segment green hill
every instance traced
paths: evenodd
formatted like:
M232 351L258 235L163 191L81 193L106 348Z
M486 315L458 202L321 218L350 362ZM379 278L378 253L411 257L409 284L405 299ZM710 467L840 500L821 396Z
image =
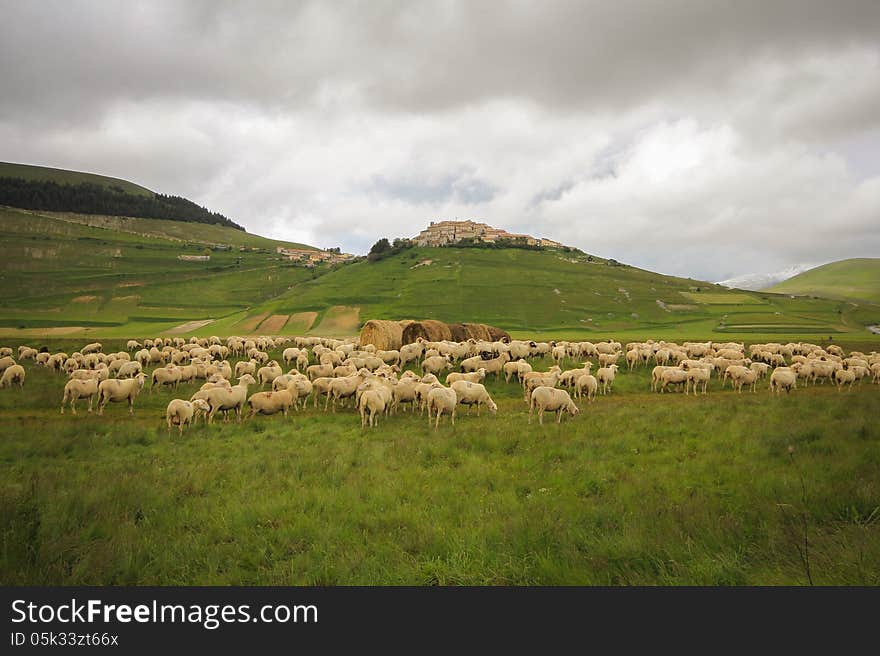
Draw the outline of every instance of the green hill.
M786 294L816 296L838 299L867 301L880 304L880 258L856 258L834 262L811 269L771 287L765 291Z
M666 276L584 255L514 249L413 248L378 262L361 261L296 285L293 289L252 309L255 315L313 313L317 333L352 327L370 318L435 318L447 321L477 321L504 327L516 335L576 336L581 335L639 335L674 338L742 337L755 341L760 335L782 340L786 336L814 336L852 332L864 336L866 324L880 318L880 308L854 308L849 304L823 299L795 299L767 293L733 291L710 283Z
M0 162L0 178L19 178L30 181L45 181L71 185L82 184L93 184L109 189L115 187L119 188L130 194L145 196L151 196L154 192L144 187L125 180L96 174L22 164Z
M98 217L114 227L93 227L84 223L97 217L59 217L26 210L0 207L0 282L4 291L0 299L0 331L7 333L40 334L97 333L107 335L150 334L178 329L185 324L235 316L246 316L248 307L278 296L291 285L323 272L290 265L275 252L278 246L295 248L303 245L272 240L219 226L147 219L122 219L118 217ZM180 259L208 255L208 261Z
M141 337L162 334L295 334L352 335L369 318L436 318L452 322L486 322L506 329L516 336L654 338L687 339L825 339L829 334L870 340L864 326L880 322L880 305L759 292L733 291L711 283L667 276L578 253L502 248L410 248L379 261L304 268L281 258L276 247L302 247L219 226L159 220L41 212L0 207L0 285L0 333L7 335ZM208 261L193 260L208 254Z

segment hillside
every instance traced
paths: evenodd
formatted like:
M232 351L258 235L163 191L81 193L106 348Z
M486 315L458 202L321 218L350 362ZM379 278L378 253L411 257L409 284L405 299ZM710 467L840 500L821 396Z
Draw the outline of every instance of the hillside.
M73 212L88 214L123 216L191 222L229 227L244 231L243 227L218 212L213 212L183 197L156 193L123 180L79 172L16 164L4 163L0 170L0 205L40 211Z
M564 337L602 335L667 338L800 338L850 334L864 339L866 325L880 322L880 306L758 292L733 291L711 283L662 275L582 254L509 248L413 247L379 261L309 268L286 261L275 249L303 247L217 226L158 220L40 212L0 207L0 283L5 291L0 301L0 333L18 335L62 335L141 336L161 334L297 334L352 335L369 318L432 318L490 323L522 336ZM192 260L206 255L209 261Z
M275 252L276 246L295 248L303 245L272 240L224 227L168 221L103 217L110 224L117 223L132 230L92 227L70 217L66 220L36 212L0 207L0 283L5 291L0 299L0 329L8 333L24 329L26 334L73 334L84 331L105 334L144 334L181 329L181 325L246 314L247 307L275 297L294 284L324 271L291 265ZM182 260L179 256L198 256L210 255L209 261Z
M864 326L876 317L846 303L819 299L791 299L782 295L729 290L709 283L667 276L603 260L551 251L510 249L439 248L417 247L380 261L355 263L303 283L253 309L255 316L314 313L314 325L354 331L356 325L370 318L435 318L448 321L475 321L500 326L518 335L570 336L596 334L708 337L706 336L813 335L853 332L864 335Z
M0 178L19 178L30 181L45 181L71 185L82 184L91 184L107 188L117 187L130 194L145 196L151 196L154 192L144 187L122 179L90 173L38 166L4 162L0 162Z
M829 298L880 303L880 258L858 258L838 261L814 268L766 289L771 292L786 294L816 296Z

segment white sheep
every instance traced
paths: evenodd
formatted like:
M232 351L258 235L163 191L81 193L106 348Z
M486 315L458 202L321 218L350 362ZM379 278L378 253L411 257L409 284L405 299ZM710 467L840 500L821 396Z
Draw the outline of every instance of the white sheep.
M580 398L585 391L587 398L590 402L594 401L596 393L598 389L598 382L595 376L587 374L581 376L576 380L574 389L576 398Z
M0 388L10 387L17 382L22 389L26 374L24 367L18 364L15 364L5 369L5 370L0 378Z
M494 416L497 412L497 406L488 393L484 385L466 380L459 380L451 383L451 388L455 391L459 404L468 406L468 415L472 406L477 406L477 416L479 416L481 406L485 405Z
M366 427L368 421L371 428L378 423L377 415L386 411L386 399L379 389L370 389L362 393L358 402L358 408L361 419L362 428Z
M556 412L557 416L557 423L561 423L562 412L566 412L574 417L579 413L579 409L570 397L567 391L547 386L538 386L532 391L529 406L529 419L528 423L531 423L533 411L536 407L538 411L539 423L543 425L543 413L548 410Z
M783 389L788 394L793 389L797 387L796 383L797 375L791 368L785 367L777 367L770 376L770 381L769 390L772 392L776 391L777 397Z
M144 373L139 373L134 378L128 379L107 379L100 382L98 390L99 396L98 414L103 415L104 409L108 402L116 402L127 401L129 405L129 413L133 415L133 404L138 395L143 388L146 376Z
M180 399L174 399L168 403L166 410L166 420L169 432L174 424L176 424L181 435L185 424L192 424L196 422L199 414L206 415L210 411L210 407L204 399L196 399L192 401L188 401Z
M248 374L244 374L239 380L238 384L229 388L220 387L208 390L205 390L205 399L210 406L210 410L207 416L207 423L213 423L213 418L217 411L224 411L225 420L228 419L228 411L234 410L240 422L241 419L241 410L247 399L247 394L248 386L256 383L255 379Z
M459 381L468 381L478 383L485 379L486 373L486 369L482 367L475 371L467 373L457 372L452 372L447 375L445 381L447 386L449 386L453 383Z
M294 398L290 392L286 389L282 389L277 391L262 391L251 395L247 402L251 409L249 417L250 418L259 413L269 415L282 412L285 417L289 409L294 404Z
M608 366L604 366L598 369L596 373L597 382L602 385L602 393L606 394L608 390L612 387L618 367L618 365L612 363Z
M427 393L428 426L431 425L432 416L437 417L434 426L435 430L438 428L441 414L449 414L451 418L451 424L455 426L455 415L458 402L456 393L454 389L444 387L437 382Z
M73 415L77 415L75 405L76 401L81 398L88 398L88 412L92 413L93 399L98 396L98 389L99 381L95 379L81 380L83 379L74 379L68 381L65 385L59 413L64 414L65 405L69 402L70 408Z

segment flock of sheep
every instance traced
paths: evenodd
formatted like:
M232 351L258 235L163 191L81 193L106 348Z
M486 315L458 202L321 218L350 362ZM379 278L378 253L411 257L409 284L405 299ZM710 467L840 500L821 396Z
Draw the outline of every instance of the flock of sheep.
M148 378L151 392L168 386L176 391L181 383L205 382L189 399L172 399L167 406L165 419L169 430L176 425L179 431L203 417L209 425L219 411L224 417L284 414L311 401L314 408L322 401L324 412L351 401L360 415L362 427L377 425L379 416L398 412L402 406L425 415L436 430L443 415L448 415L453 426L459 405L496 414L498 408L482 382L489 376L520 384L529 410L529 423L535 410L541 424L545 411L555 412L558 424L565 413L575 417L579 410L573 398L594 401L597 392L609 393L622 363L629 369L652 366L651 389L660 393L677 388L704 394L713 376L741 393L744 386L754 391L759 380L769 376L769 389L777 394L803 385L830 382L841 388L869 378L880 383L880 353L845 352L838 345L823 347L810 343L760 344L655 341L637 342L540 342L523 340L436 342L420 339L397 350L379 350L354 338L345 340L314 337L229 337L223 340L216 336L207 338L159 338L127 342L127 351L104 353L102 343L92 343L71 354L19 346L16 363L12 347L0 347L0 388L25 384L25 360L67 376L61 399L61 414L67 406L76 415L76 401L87 400L90 413L95 402L100 416L108 403L127 402L130 413ZM536 371L532 367L550 358L554 364L546 370ZM562 369L565 361L581 361L580 368ZM282 365L268 353L280 350ZM256 385L261 391L248 393Z

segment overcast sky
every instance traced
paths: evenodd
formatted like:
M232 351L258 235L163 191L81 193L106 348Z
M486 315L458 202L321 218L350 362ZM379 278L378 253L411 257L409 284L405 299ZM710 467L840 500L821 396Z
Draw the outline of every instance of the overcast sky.
M472 218L514 231L556 239L595 254L661 272L713 280L856 256L880 257L880 2L610 1L316 2L97 2L0 0L0 160L84 170L125 178L160 192L181 195L228 216L255 233L363 254L378 237L413 236L431 220Z

